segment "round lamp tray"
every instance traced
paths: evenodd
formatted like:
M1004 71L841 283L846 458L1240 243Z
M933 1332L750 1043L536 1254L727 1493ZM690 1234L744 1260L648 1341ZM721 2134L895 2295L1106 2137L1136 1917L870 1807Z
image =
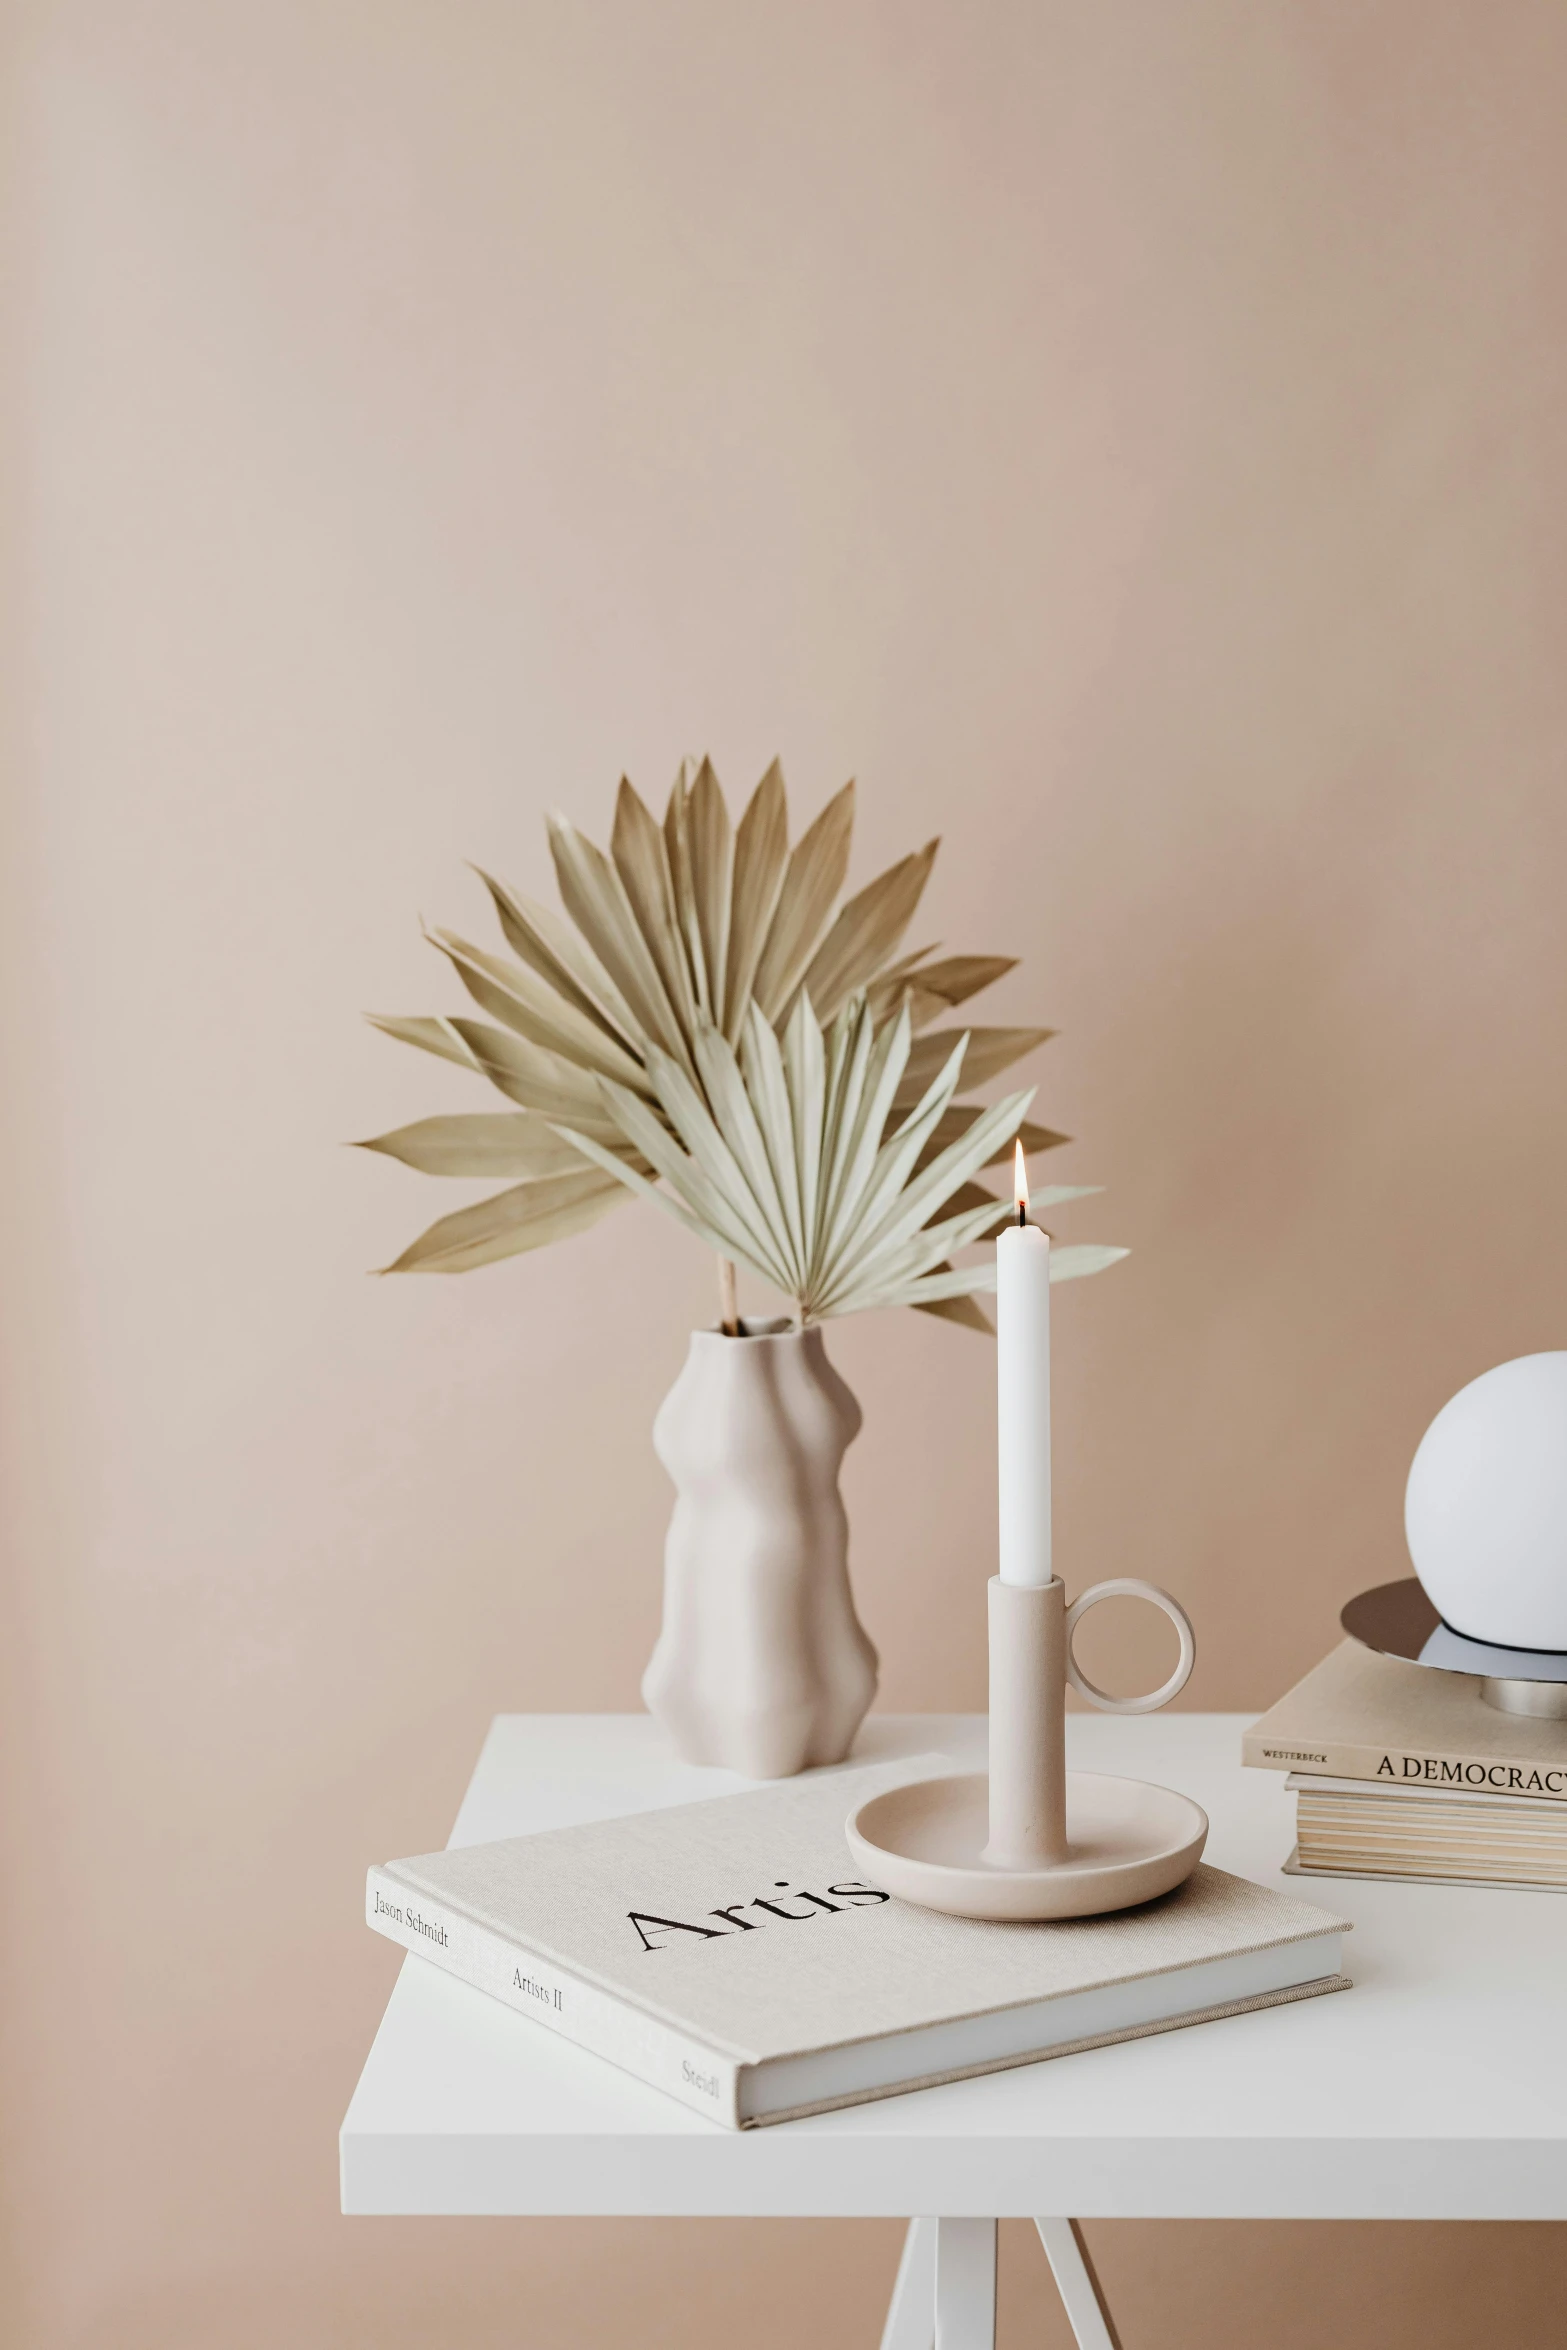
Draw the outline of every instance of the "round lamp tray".
M1479 1677L1483 1699L1502 1711L1549 1719L1567 1719L1567 1651L1525 1651L1481 1642L1456 1632L1444 1622L1417 1579L1407 1578L1365 1591L1345 1606L1340 1618L1343 1630L1371 1650L1440 1670Z
M847 1824L847 1839L856 1861L874 1884L911 1903L970 1918L1012 1921L1063 1919L1109 1913L1151 1900L1186 1880L1202 1855L1209 1821L1198 1805L1174 1791L1141 1781L1099 1774L1066 1773L1068 1858L1057 1865L1014 1869L986 1863L989 1788L986 1773L928 1779L883 1793L861 1806Z

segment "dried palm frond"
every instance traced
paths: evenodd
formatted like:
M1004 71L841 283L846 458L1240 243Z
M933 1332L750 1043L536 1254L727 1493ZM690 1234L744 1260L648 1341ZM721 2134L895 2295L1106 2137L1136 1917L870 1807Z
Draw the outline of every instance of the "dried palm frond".
M935 860L936 841L904 858L840 905L852 837L854 785L845 785L790 850L784 777L775 761L734 826L708 761L678 775L661 825L626 781L620 783L608 855L555 815L548 827L565 920L482 873L510 955L492 953L445 929L429 934L485 1018L374 1018L386 1033L483 1075L513 1106L507 1113L426 1118L363 1145L429 1174L510 1178L508 1188L436 1222L387 1270L464 1271L583 1230L623 1199L645 1192L731 1263L742 1261L791 1300L802 1322L901 1302L988 1330L975 1294L993 1285L993 1265L954 1266L953 1255L996 1230L1011 1208L973 1180L1019 1139L1031 1155L1068 1138L1026 1121L1032 1090L987 1105L958 1095L988 1083L1051 1036L1049 1028L931 1026L1014 967L1007 956L899 954ZM1068 1246L1052 1252L1053 1279L1093 1273L1125 1251ZM1039 1207L1081 1197L1083 1186L1036 1192Z

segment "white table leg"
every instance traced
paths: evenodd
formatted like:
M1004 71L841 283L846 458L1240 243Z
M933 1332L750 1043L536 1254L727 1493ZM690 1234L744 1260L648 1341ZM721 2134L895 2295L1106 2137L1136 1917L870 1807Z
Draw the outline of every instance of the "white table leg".
M893 2294L881 2339L881 2350L934 2350L937 2221L919 2217L909 2222Z
M936 2224L935 2301L935 2350L995 2350L996 2222L992 2219L941 2219Z
M880 2350L995 2350L996 2226L995 2221L914 2219L909 2223ZM1123 2350L1077 2221L1039 2218L1034 2221L1079 2350Z
M1060 2297L1080 2350L1122 2350L1077 2221L1063 2218L1036 2218L1035 2224L1053 2274Z

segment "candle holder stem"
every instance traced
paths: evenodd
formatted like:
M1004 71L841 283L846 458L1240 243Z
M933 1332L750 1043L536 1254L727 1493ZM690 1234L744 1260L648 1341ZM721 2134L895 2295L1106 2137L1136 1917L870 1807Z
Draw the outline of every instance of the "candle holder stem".
M850 1852L870 1883L898 1897L955 1915L981 1919L1037 1921L1103 1915L1155 1899L1183 1882L1198 1864L1207 1834L1207 1815L1185 1795L1140 1780L1065 1769L1065 1690L1068 1679L1095 1707L1137 1713L1165 1703L1185 1685L1195 1654L1190 1625L1175 1601L1152 1586L1122 1577L1094 1586L1068 1611L1060 1579L1036 1586L995 1578L989 1584L990 1735L988 1772L926 1777L872 1798L846 1823ZM1071 1659L1071 1630L1090 1606L1117 1596L1142 1597L1171 1615L1181 1636L1181 1661L1165 1685L1143 1697L1115 1699L1094 1688Z
M989 1832L983 1858L992 1867L1028 1870L1059 1865L1068 1859L1064 1725L1067 1633L1064 1585L1058 1577L1043 1586L1008 1583L997 1576L989 1581Z

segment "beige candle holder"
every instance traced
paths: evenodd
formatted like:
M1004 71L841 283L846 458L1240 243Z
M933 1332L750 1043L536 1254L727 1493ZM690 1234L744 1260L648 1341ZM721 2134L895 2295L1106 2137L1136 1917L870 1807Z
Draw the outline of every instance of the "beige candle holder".
M1095 1586L1068 1608L1060 1579L1041 1586L1009 1584L996 1577L989 1583L990 1770L922 1781L874 1797L849 1820L846 1835L857 1863L871 1881L900 1898L958 1915L997 1920L1034 1920L1104 1914L1155 1898L1185 1880L1201 1857L1209 1821L1199 1806L1172 1790L1133 1779L1066 1771L1064 1741L1065 1692L1068 1682L1099 1710L1127 1714L1152 1711L1180 1693L1192 1670L1196 1651L1189 1619L1170 1596L1139 1580L1115 1579ZM1143 1598L1162 1609L1176 1626L1182 1648L1176 1670L1160 1688L1139 1698L1113 1699L1086 1680L1072 1653L1072 1633L1089 1608L1114 1595Z

